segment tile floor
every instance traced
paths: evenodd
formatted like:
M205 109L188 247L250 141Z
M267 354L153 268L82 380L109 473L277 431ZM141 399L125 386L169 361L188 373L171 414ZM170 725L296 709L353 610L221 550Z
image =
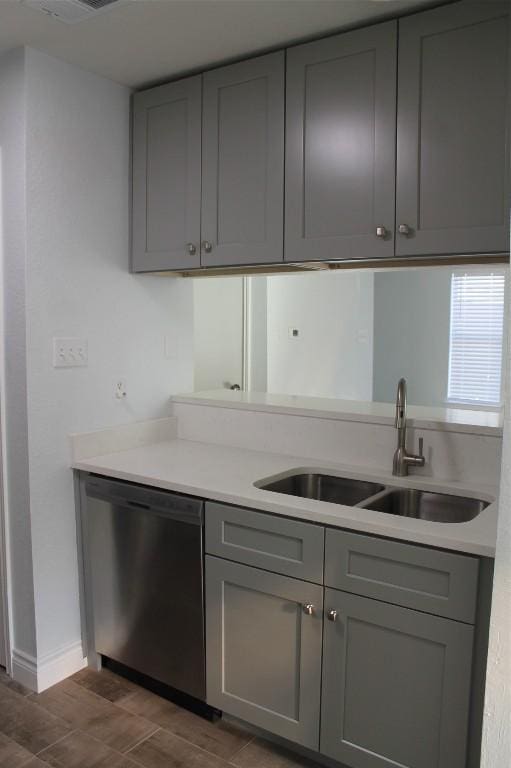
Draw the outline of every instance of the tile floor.
M106 670L99 673L86 669L41 694L34 694L15 683L0 668L0 768L170 768L315 768L315 764L268 743L231 722L220 720L213 724Z

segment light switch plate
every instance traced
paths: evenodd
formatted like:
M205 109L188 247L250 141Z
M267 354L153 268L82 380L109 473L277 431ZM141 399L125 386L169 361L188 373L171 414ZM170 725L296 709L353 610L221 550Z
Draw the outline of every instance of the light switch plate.
M64 338L53 338L53 366L56 368L67 367L84 367L88 365L88 343L87 339L74 337Z

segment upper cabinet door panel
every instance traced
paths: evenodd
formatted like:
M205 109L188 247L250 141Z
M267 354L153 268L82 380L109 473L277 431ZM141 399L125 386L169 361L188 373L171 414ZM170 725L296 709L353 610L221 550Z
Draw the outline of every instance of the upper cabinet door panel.
M283 188L284 166L284 51L208 72L204 76L203 118L202 241L212 244L202 248L202 266L268 263L283 261Z
M508 4L503 2L472 2L443 7L406 18L400 22L397 164L397 226L404 225L410 232L396 235L396 254L403 255L507 251L509 247L508 224L509 220L507 179L509 171L506 130L508 106Z
M132 215L132 267L134 271L144 271L194 268L200 265L201 134L201 78L199 76L135 94L133 101L133 192Z
M393 21L296 47L288 52L286 134L286 261L296 261L390 257L394 254L395 130L396 88L397 23ZM378 237L376 228L384 228Z

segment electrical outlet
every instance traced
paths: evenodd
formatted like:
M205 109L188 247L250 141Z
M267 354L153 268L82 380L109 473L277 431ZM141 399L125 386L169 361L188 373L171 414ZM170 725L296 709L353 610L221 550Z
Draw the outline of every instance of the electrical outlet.
M53 365L55 368L66 367L84 367L88 365L88 343L87 339L73 337L75 338L53 338Z
M127 396L127 389L126 382L124 379L120 379L116 382L115 389L115 395L116 399L121 400L125 399Z

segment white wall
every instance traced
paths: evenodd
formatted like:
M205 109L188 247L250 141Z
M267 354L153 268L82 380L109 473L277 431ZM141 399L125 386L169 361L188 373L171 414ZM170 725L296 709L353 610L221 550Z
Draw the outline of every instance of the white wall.
M166 415L170 409L169 394L192 389L192 282L129 274L129 90L33 50L25 50L26 129L26 304L25 311L27 358L29 487L36 646L28 644L29 629L18 615L24 597L14 594L14 649L37 657L37 663L43 664L80 644L80 621L73 489L68 440L68 433ZM54 336L86 336L89 344L89 367L57 370L52 365L52 340ZM19 518L18 506L27 503L19 486L11 485L8 514L12 526ZM120 377L127 382L127 400L115 399L114 386ZM6 350L7 370L9 374L21 350ZM14 561L19 549L15 531L10 534ZM6 305L7 324L17 318L16 309ZM7 413L11 413L12 392L7 391ZM23 221L17 221L17 231L23 231ZM16 170L16 178L23 173L23 164ZM165 351L164 337L171 339ZM30 562L22 567L30 573Z
M234 384L242 385L243 328L243 277L218 277L216 278L198 278L193 280L193 334L194 356L194 391L221 389Z
M495 565L485 703L485 712L481 764L482 768L509 768L511 760L511 343L508 348L505 395L504 399L506 412L504 432L503 451L499 505L499 517L497 547ZM508 304L508 328L511 328L511 312ZM507 338L511 340L511 332Z
M397 382L403 375L407 380L409 402L417 405L432 406L445 405L448 379L451 268L441 268L382 272L374 275L374 400L378 402L395 402Z
M30 509L26 383L26 319L25 296L26 269L25 142L25 62L23 50L16 50L0 57L0 248L2 313L0 379L1 417L4 429L5 444L2 451L4 460L4 499L10 514L6 518L6 536L12 556L8 562L11 612L12 616L11 641L22 652L31 656L36 653L36 639Z
M247 347L246 351L247 359L247 375L248 381L246 387L249 391L260 392L267 392L268 386L268 341L267 318L267 278L263 276L252 276L248 278L247 304Z
M372 400L373 358L373 276L369 271L361 272L322 273L274 276L268 278L267 298L268 308L268 391L272 393L364 400ZM295 326L299 332L298 338L290 338L288 330Z

